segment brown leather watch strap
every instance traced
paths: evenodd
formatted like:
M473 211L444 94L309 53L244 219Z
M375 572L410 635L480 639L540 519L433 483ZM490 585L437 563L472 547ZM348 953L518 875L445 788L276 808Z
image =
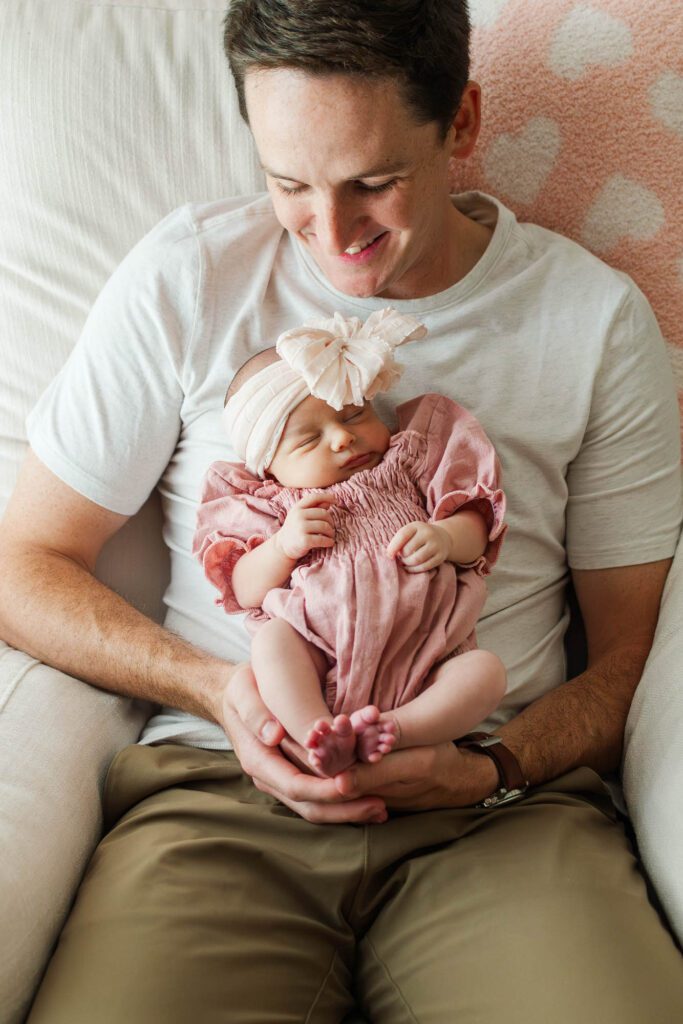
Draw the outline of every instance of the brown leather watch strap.
M526 792L529 785L516 758L497 735L484 732L472 732L455 741L456 746L475 751L486 755L492 759L496 765L499 773L500 787L492 796L483 802L483 806L492 806L496 804L521 798Z

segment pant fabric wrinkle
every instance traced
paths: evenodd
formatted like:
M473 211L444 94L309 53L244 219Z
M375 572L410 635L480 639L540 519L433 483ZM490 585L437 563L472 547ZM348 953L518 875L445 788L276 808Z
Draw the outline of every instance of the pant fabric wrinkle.
M313 1024L313 1019L312 1015L321 998L330 978L332 974L335 963L338 958L338 952L334 949L331 961L307 1014L305 1019L304 1024Z
M399 985L393 977L391 971L374 946L370 938L366 937L366 942L376 961L393 989L401 1004L408 1014L406 1024L420 1024ZM402 1024L393 1015L392 1020L393 1024Z

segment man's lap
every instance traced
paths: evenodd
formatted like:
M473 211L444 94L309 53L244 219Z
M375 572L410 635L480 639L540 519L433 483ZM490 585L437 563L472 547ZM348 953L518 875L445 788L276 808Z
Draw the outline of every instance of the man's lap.
M526 801L490 812L468 809L393 816L382 825L311 825L251 785L231 753L170 746L126 748L115 760L108 779L105 809L109 830L96 852L30 1018L30 1024L98 1020L98 1024L215 1021L335 1023L352 1007L351 984L373 1024L486 1020L504 1010L507 1021L679 1021L683 1012L683 961L649 903L629 845L599 777L584 768L533 792Z

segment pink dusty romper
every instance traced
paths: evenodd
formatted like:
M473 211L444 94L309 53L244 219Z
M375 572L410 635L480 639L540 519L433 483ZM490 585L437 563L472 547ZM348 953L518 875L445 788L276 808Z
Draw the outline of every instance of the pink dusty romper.
M329 663L324 696L332 713L348 713L371 702L386 710L404 704L419 693L431 668L446 657L475 647L474 628L487 596L484 578L496 560L503 537L504 495L499 488L499 466L493 447L474 416L444 396L427 394L397 408L399 426L381 463L325 490L336 499L331 511L335 530L335 547L311 550L294 568L289 585L269 590L260 609L250 609L246 623L252 635L268 618L282 618L326 654ZM218 462L211 466L204 482L194 547L208 578L222 594L217 601L229 613L243 612L232 591L231 576L237 559L278 531L290 509L308 490L283 487L272 479L260 480L248 473L243 464ZM400 527L410 522L445 519L465 506L481 511L490 529L487 549L476 565L456 568L450 561L423 573L407 573L399 560L386 557L386 546Z

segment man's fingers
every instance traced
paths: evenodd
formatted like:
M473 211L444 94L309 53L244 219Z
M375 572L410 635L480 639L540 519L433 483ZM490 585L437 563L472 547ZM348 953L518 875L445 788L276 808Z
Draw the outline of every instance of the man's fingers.
M345 799L340 793L333 778L323 778L300 771L292 762L283 757L280 751L265 751L266 757L260 760L258 775L253 777L253 781L258 789L271 795L310 821L321 822L378 821L386 819L386 809L383 800L376 796L365 796L351 800Z
M407 787L419 780L428 776L433 764L433 747L409 748L385 755L379 763L373 764L359 763L334 778L339 793L348 798L358 798L366 793L378 793L381 788L394 785Z
M249 732L268 746L275 746L281 742L285 734L284 728L275 718L261 699L251 665L245 664L238 667L227 686L226 701Z
M310 822L320 824L357 822L380 823L386 820L387 812L383 801L375 797L339 802L340 794L336 792L336 803L322 803L306 800L298 801L285 795L262 781L254 779L254 783L258 789L272 796Z

